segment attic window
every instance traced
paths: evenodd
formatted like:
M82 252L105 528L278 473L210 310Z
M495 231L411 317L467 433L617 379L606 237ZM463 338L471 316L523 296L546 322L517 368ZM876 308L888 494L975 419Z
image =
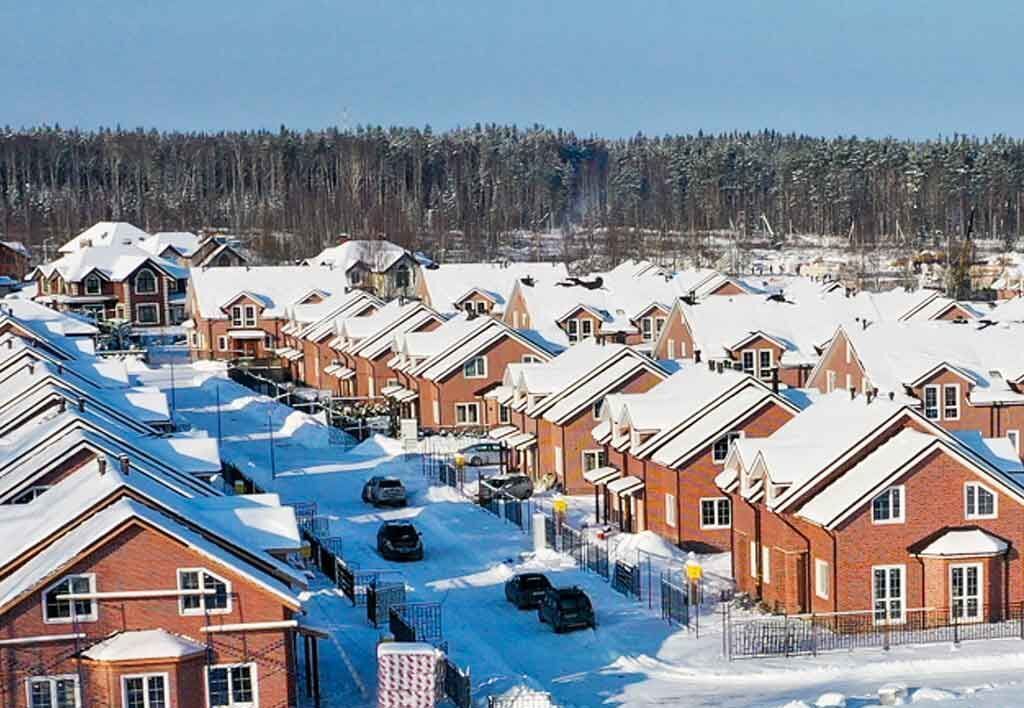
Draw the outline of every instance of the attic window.
M396 288L408 288L411 281L409 268L403 265L396 270L395 279L395 284Z
M203 568L187 568L178 570L178 589L195 593L181 596L179 602L179 612L183 615L203 614L207 612L214 613L229 613L231 608L230 595L230 583L224 579L211 573Z
M135 290L136 294L153 294L157 292L157 281L153 272L148 269L143 269L136 275L135 282Z
M101 283L99 277L92 275L88 275L84 281L85 293L88 295L97 295L101 293Z
M743 431L732 431L722 436L714 443L712 453L713 461L717 464L724 463L728 455L731 445L733 441L743 437Z

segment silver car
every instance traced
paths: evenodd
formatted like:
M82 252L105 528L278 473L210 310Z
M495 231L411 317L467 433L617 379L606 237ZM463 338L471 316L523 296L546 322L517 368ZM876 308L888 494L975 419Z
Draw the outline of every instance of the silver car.
M485 503L495 498L524 500L530 498L533 494L534 489L532 480L527 475L516 473L501 475L496 475L482 479L478 487L478 503Z
M500 465L502 460L502 448L500 444L489 442L482 442L466 446L459 450L459 454L463 455L467 465L474 466L489 466Z

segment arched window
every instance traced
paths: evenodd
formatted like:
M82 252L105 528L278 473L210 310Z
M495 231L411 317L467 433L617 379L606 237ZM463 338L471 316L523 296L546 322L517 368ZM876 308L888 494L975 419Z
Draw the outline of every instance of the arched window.
M153 272L147 269L143 269L136 275L135 282L135 292L138 294L152 294L157 292L157 281Z

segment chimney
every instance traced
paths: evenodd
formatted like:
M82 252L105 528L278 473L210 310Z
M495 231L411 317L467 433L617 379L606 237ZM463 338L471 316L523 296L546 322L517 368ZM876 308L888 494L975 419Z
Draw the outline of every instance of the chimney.
M779 392L779 370L778 366L773 366L771 370L771 385L773 393L778 394Z
M105 476L107 469L107 461L104 455L100 455L97 459L98 470L100 476Z
M708 361L708 367L709 371L714 372L715 370L715 363L712 361Z
M31 362L27 364L26 368L29 375L31 377L34 373L34 363Z
M67 400L63 397L61 397L58 403L58 413L65 413L66 409Z
M13 338L9 338L6 343L7 345L7 349L9 350L13 349Z
M890 401L894 401L894 395L895 395L893 391L890 391L889 394L889 399Z
M719 374L723 373L724 369L724 365L720 360L717 364L717 365L716 369Z
M700 363L701 361L701 354L700 350L694 350L694 362L696 363Z
M84 412L86 408L86 402L83 396L78 399L78 409L80 412Z
M868 389L865 395L867 405L870 405L872 401L876 394L875 389Z
M128 476L130 473L130 461L128 456L123 454L124 455L119 456L120 468L123 475Z

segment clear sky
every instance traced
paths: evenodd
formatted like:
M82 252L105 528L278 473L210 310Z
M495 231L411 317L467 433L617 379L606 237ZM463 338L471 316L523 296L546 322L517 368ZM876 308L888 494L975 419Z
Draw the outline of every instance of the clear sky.
M0 124L18 127L57 122L66 127L112 126L194 130L290 127L300 129L367 124L431 126L438 130L484 122L535 124L615 137L649 134L773 129L823 135L860 135L923 138L959 133L1024 135L1023 4L1020 0L617 0L159 0L0 0Z

